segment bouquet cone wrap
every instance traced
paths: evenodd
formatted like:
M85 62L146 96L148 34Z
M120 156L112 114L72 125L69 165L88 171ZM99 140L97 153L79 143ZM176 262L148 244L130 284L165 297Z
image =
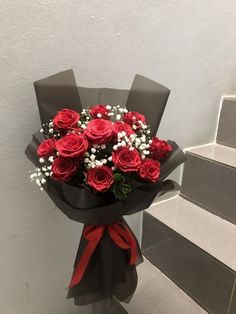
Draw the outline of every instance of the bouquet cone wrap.
M146 209L151 205L155 197L162 195L168 191L178 189L178 185L173 181L166 179L171 172L185 160L185 155L175 142L169 141L173 149L162 165L160 179L155 183L143 182L132 180L133 189L128 195L127 199L123 201L115 200L109 193L103 194L95 194L86 185L74 186L68 183L56 181L51 178L46 184L45 189L48 195L54 203L68 218L84 224L84 227L74 265L74 271L68 293L68 298L74 298L76 304L81 305L93 303L102 300L115 298L121 301L129 301L135 291L137 284L137 276L136 267L142 260L142 256L138 242L133 233L125 221L123 216L130 215ZM78 111L88 106L103 103L113 106L118 104L132 111L138 111L145 115L150 125L151 135L155 136L161 120L170 91L165 87L140 75L136 75L130 90L121 90L102 88L92 88L78 87L72 70L68 70L38 81L34 83L40 116L42 123L46 123L56 115L57 111L65 107ZM39 166L37 151L38 146L45 138L39 131L33 135L32 139L25 152L27 157L37 166Z

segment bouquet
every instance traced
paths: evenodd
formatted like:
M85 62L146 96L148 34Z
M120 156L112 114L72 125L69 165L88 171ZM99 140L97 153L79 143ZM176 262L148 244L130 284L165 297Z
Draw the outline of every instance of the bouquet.
M184 155L175 142L163 140L157 137L156 133L169 93L167 89L157 83L139 76L135 78L132 88L127 97L126 107L123 101L119 104L109 101L98 102L94 104L94 100L82 107L80 93L88 96L87 103L93 90L77 88L72 71L66 71L40 81L35 84L36 91L42 123L42 129L34 135L26 150L26 155L38 168L29 176L34 180L41 190L46 192L58 208L71 219L85 224L83 230L71 280L69 285L68 298L74 298L76 304L81 305L114 298L123 301L130 300L137 286L136 265L142 261L141 251L137 240L123 217L144 210L150 206L154 198L166 192L177 188L177 184L170 180L164 180L184 159ZM113 94L112 98L117 98L118 91L112 90ZM155 109L154 105L159 101L160 105ZM120 95L124 95L125 91L121 91Z

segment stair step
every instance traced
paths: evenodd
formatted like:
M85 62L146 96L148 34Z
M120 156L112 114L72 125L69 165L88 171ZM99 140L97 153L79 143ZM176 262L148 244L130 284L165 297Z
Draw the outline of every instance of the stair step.
M236 168L236 150L235 148L231 148L226 146L215 143L211 143L209 144L189 149L187 149L188 153L190 153L204 157L215 161L229 166L234 167ZM236 134L235 132L235 136L236 138Z
M133 298L129 304L122 304L130 314L203 314L207 313L196 303L177 286L147 260L145 259L143 263L137 267L139 281L138 286Z
M236 313L236 293L235 289L236 273L236 258L235 254L236 244L236 226L210 213L190 202L180 196L157 203L152 206L144 212L143 221L143 231L142 248L144 256L180 287L209 313L220 314Z
M186 151L186 155L187 159L184 166L183 178L180 193L183 197L205 209L235 224L236 224L236 197L235 188L236 184L235 149L229 148L216 144L212 144L196 148Z
M219 217L208 212L196 205L179 196L175 197L152 206L148 209L146 211L154 217L161 221L180 234L229 267L236 272L236 225L233 224Z
M217 140L216 138L217 143L231 147L232 147L236 148L236 125L235 121L236 117L236 97L225 97L223 100L222 105L217 133Z

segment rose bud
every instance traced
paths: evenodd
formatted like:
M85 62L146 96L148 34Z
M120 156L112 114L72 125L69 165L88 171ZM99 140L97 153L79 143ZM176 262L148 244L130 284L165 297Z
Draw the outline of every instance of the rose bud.
M37 150L37 153L39 157L47 157L53 154L53 152L55 148L55 143L56 143L55 139L47 139L43 141L39 146Z
M94 106L89 109L89 112L92 118L94 119L101 118L106 119L110 118L108 116L109 111L106 107L106 106L101 104L99 105Z
M87 184L93 188L93 190L97 191L98 192L105 192L109 190L114 181L113 176L113 172L109 167L105 166L99 166L101 167L97 167L89 169L87 173Z
M105 144L111 139L113 132L113 124L110 120L100 119L95 119L90 121L89 121L84 132L84 135L94 144Z
M54 128L60 130L64 132L70 129L71 128L77 127L79 119L80 119L80 114L73 110L69 109L64 109L62 110L57 112L56 116L54 117L53 122Z
M72 158L67 158L59 157L55 159L52 164L52 178L57 179L55 180L66 182L64 181L69 181L75 174L77 170L78 165L78 161Z
M161 140L157 137L153 137L152 139L152 143L150 144L150 148L149 148L151 155L154 159L159 160L165 157L172 151L172 147L166 141L162 140Z
M116 150L112 152L112 160L116 167L124 172L129 172L138 171L140 167L141 163L141 159L139 154L137 150L135 148L132 150L131 151L129 146L124 146L126 147L121 147Z
M84 155L88 148L88 142L85 136L84 135L80 135L73 133L69 133L71 134L66 135L60 139L56 142L56 148L60 155L64 157L80 157Z
M155 182L157 181L160 175L160 163L150 158L146 158L142 163L139 170L139 176L143 179L148 181Z

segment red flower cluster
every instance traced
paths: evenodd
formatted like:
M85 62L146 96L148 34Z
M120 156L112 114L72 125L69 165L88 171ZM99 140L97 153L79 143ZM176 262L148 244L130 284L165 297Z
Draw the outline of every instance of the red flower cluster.
M160 175L160 169L162 160L171 152L172 148L167 142L156 137L150 138L148 134L150 133L146 122L145 116L137 112L129 112L119 106L113 107L102 105L98 105L83 110L81 114L71 109L64 109L58 112L52 121L49 123L50 129L45 140L40 144L37 151L40 158L40 162L44 163L42 169L46 169L48 174L48 169L50 169L50 176L54 179L66 182L70 181L78 175L82 176L85 184L89 185L95 192L103 192L111 191L113 186L117 185L115 191L122 189L122 184L126 182L126 178L132 176L137 179L153 182L157 181ZM119 182L115 181L118 174Z

